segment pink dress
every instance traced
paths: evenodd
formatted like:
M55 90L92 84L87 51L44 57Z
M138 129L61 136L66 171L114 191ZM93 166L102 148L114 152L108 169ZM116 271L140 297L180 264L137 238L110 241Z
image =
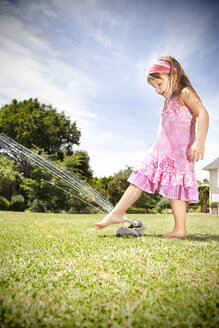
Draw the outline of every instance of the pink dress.
M150 149L145 158L139 166L135 168L128 181L144 191L152 193L159 189L161 195L171 199L180 199L194 203L199 201L198 187L194 171L194 162L190 161L188 157L188 152L195 139L195 134L196 118L192 113L188 107L180 103L176 96L171 98L164 104L161 121L159 127L158 134L155 143Z

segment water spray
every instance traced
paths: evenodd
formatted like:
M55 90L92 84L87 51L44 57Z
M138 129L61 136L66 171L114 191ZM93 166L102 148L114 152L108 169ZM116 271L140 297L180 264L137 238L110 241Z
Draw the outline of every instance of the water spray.
M112 204L87 183L72 172L50 160L46 159L42 156L41 156L20 144L13 139L9 137L2 133L0 133L0 147L16 158L22 161L31 162L35 166L40 168L48 172L57 179L57 182L61 182L62 187L55 182L53 184L64 192L78 199L99 211L103 212L103 210L107 212L111 212L114 207ZM140 236L145 229L141 222L135 219L136 220L131 221L124 217L124 223L122 227L117 231L116 236L126 236L131 235L136 236ZM78 192L78 196L74 195L70 190L73 189ZM128 227L125 222L125 221L126 221L132 224ZM84 195L85 199L81 197ZM95 206L94 204L98 205L99 207Z

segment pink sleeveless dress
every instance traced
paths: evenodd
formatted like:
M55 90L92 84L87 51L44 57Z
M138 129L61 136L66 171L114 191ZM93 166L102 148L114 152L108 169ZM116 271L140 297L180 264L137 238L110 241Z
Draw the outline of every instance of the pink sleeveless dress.
M188 157L188 152L195 139L195 134L196 118L192 113L188 107L180 103L176 96L169 99L164 105L163 109L157 137L155 142L140 165L135 168L128 181L144 191L152 193L159 189L160 194L171 199L180 199L194 203L199 201L198 187L194 171L194 162L190 161Z

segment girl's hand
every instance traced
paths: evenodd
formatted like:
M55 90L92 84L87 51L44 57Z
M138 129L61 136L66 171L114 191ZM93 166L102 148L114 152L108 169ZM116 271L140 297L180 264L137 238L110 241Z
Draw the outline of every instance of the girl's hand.
M195 141L189 150L189 151L188 155L190 160L193 161L198 161L200 159L202 160L204 157L204 144L200 142L196 141Z

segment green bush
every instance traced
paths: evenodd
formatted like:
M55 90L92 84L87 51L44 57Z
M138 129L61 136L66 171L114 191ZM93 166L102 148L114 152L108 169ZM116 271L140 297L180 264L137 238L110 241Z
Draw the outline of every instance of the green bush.
M92 207L86 206L88 207L81 208L83 209L78 209L78 211L75 207L71 207L68 211L68 214L79 214L77 213L82 214L98 214L98 210Z
M127 213L134 214L143 214L147 213L147 209L145 208L131 206L127 211Z
M73 207L71 207L68 212L68 214L77 214L77 210Z
M98 210L92 207L88 207L90 206L86 207L80 210L79 213L80 214L97 214L98 212Z
M17 211L24 211L25 209L25 201L24 197L21 194L17 195L12 196L11 200L10 209L10 210Z
M188 212L191 213L200 213L201 211L201 206L199 205L195 206L193 206L189 207Z
M160 201L158 202L156 207L158 212L161 213L163 213L161 212L165 209L170 209L171 207L170 202L168 198L162 197Z
M33 202L31 210L35 212L46 212L47 208L47 203L46 201L42 201L42 200L35 199Z
M196 211L196 212L201 213L201 206L198 206L197 210Z
M213 202L210 204L210 208L218 208L219 202Z
M155 209L157 208L151 208L153 209L148 209L148 214L156 214L159 212Z
M4 197L0 196L0 210L8 210L10 206L10 202Z
M172 214L172 209L168 208L166 208L162 210L161 213L162 214Z

